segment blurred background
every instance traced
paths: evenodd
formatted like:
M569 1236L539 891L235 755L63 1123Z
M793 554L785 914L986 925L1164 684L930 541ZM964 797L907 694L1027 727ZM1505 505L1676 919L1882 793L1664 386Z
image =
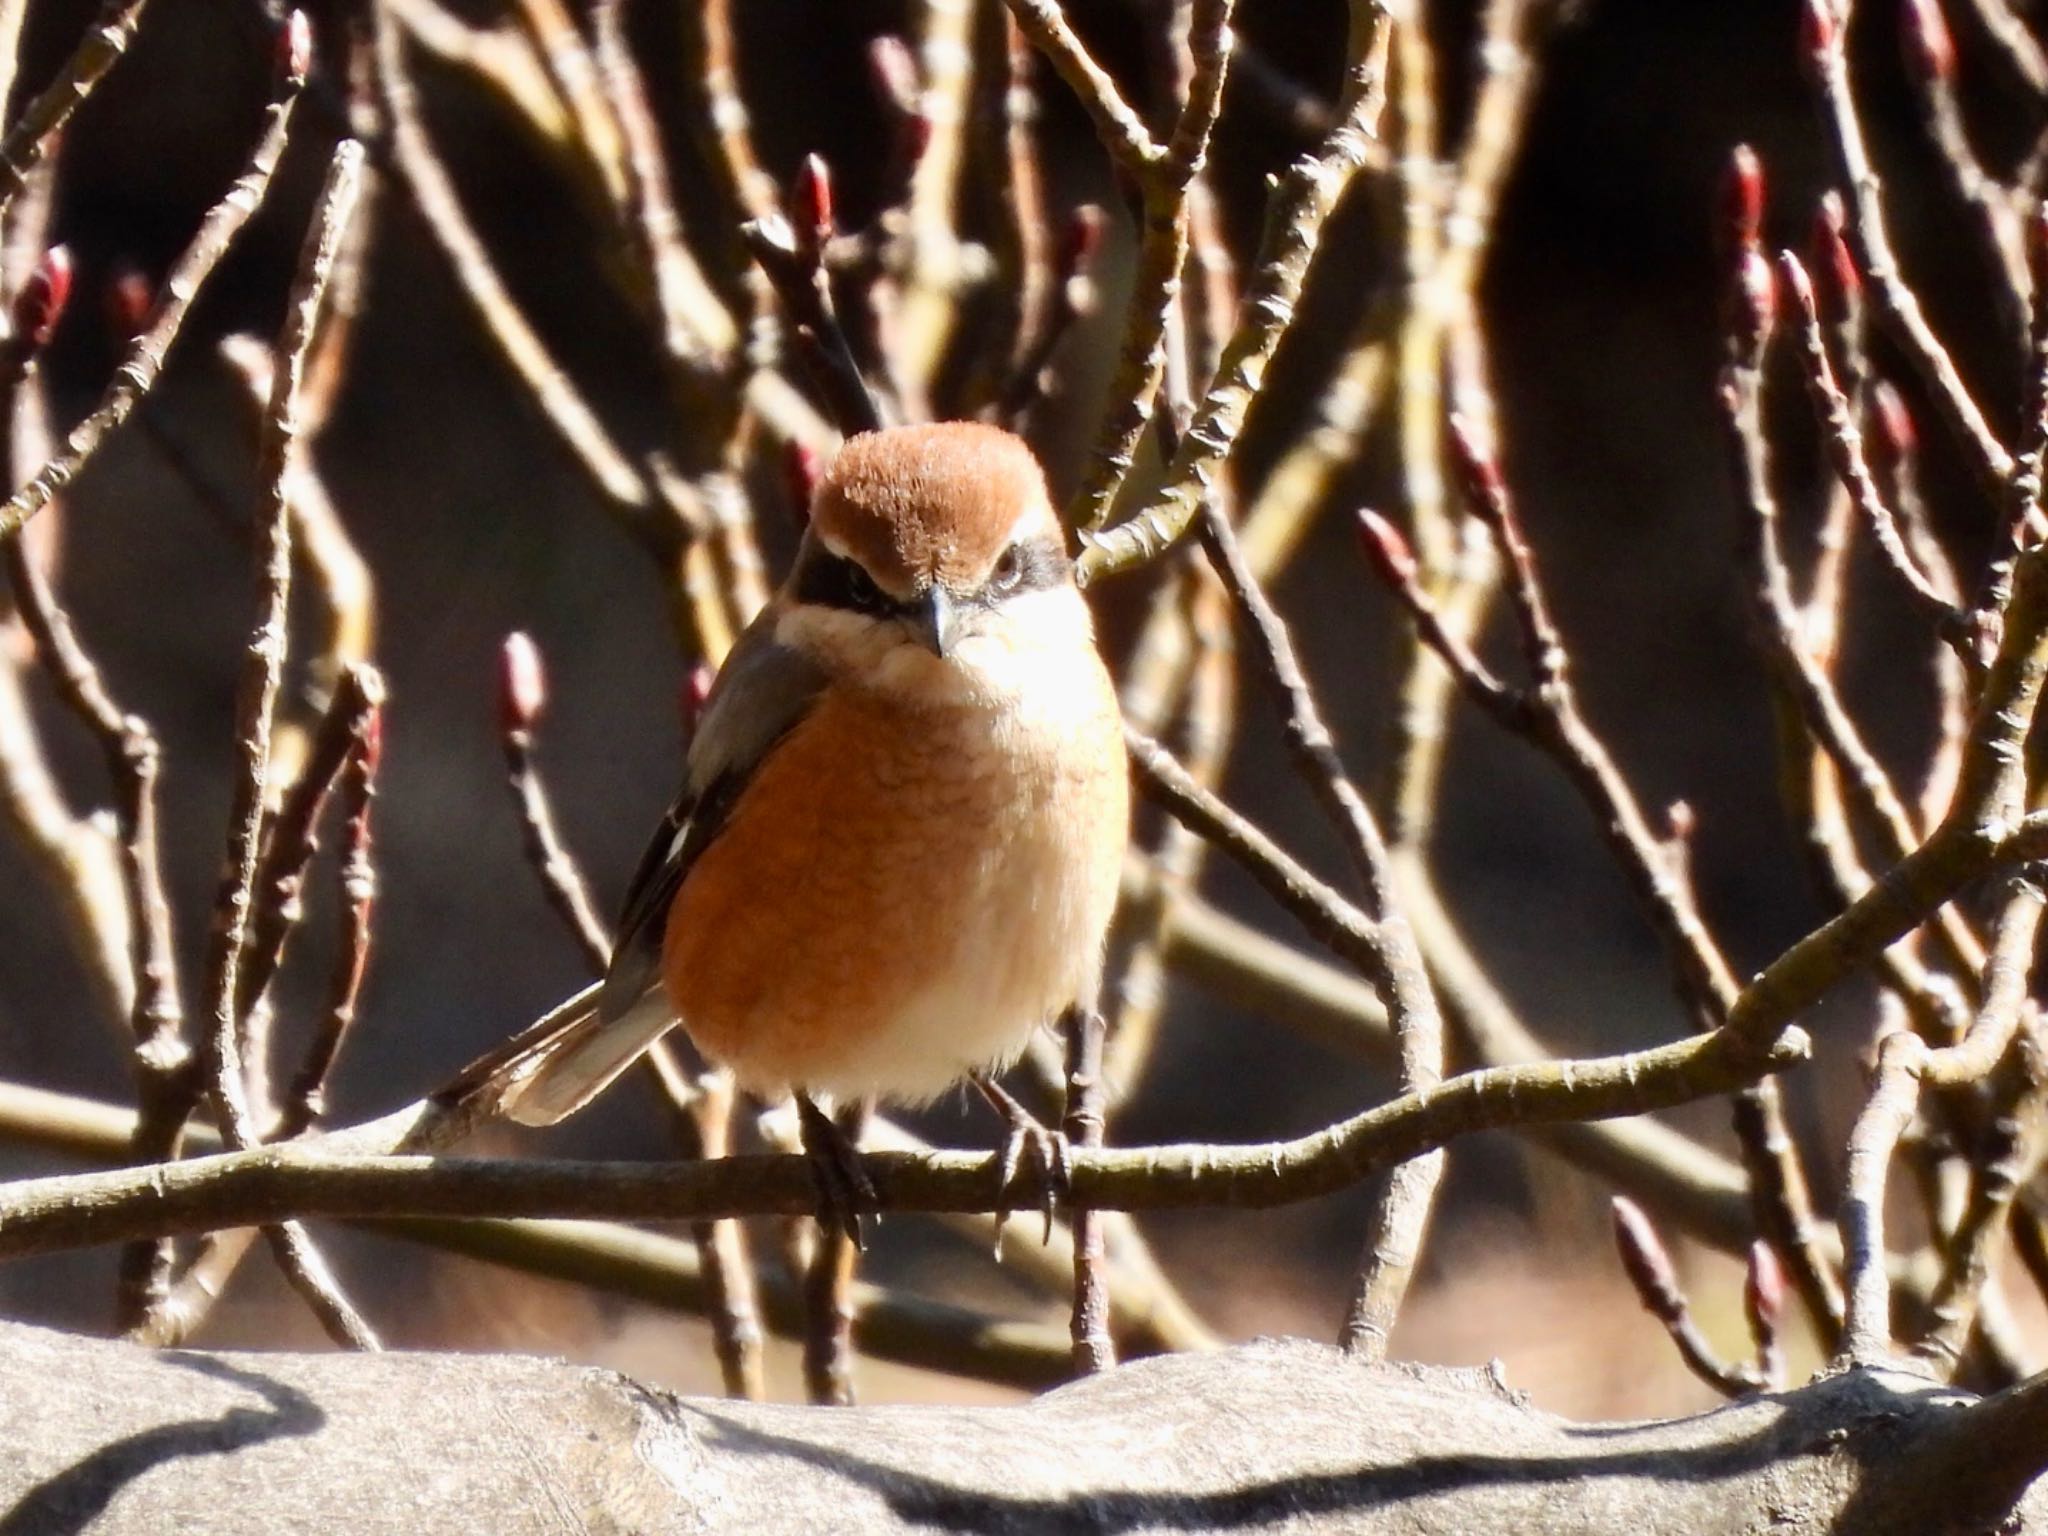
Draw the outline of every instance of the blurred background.
M1739 519L1718 436L1716 187L1735 143L1754 144L1770 174L1766 244L1800 246L1832 168L1787 0L1584 0L1549 34L1477 287L1505 460L1595 723L1648 806L1689 803L1701 906L1741 975L1760 967L1819 918L1777 800L1769 708L1734 549ZM391 690L376 834L382 894L363 1012L329 1094L336 1124L411 1100L586 981L585 965L526 863L495 735L496 653L509 630L535 636L554 685L537 755L567 838L608 913L678 778L684 674L664 575L594 494L484 337L402 187L373 152L382 188L346 385L315 450L321 477L375 581L375 656ZM68 605L115 693L161 736L166 874L187 981L197 973L225 838L234 682L254 604L246 532L256 503L255 416L216 341L240 330L275 338L300 234L346 109L334 71L355 7L313 3L317 73L277 187L204 296L149 401L44 519ZM1504 1366L1541 1406L1584 1417L1669 1412L1707 1403L1623 1281L1607 1235L1607 1188L1500 1135L1458 1142L1395 1355ZM1583 807L1549 761L1456 706L1434 863L1461 927L1525 1022L1557 1052L1620 1051L1686 1031L1661 955ZM119 353L103 297L126 270L159 279L249 152L267 86L273 23L253 0L154 0L136 43L63 140L52 229L78 259L78 291L44 366L59 429L90 408ZM667 400L645 325L603 278L605 230L488 96L424 58L415 71L436 143L514 295L622 444L660 442ZM320 1229L343 1282L393 1345L558 1351L694 1390L717 1389L704 1327L659 1310L355 1232ZM914 27L913 6L874 0L747 0L735 6L741 78L763 167L782 185L809 151L831 161L843 227L859 227L891 193L890 123L868 68L870 39ZM1155 1060L1111 1125L1117 1142L1295 1136L1385 1098L1393 1081L1175 979ZM1988 294L1986 259L1932 149L1900 52L1895 5L1860 6L1850 56L1906 270L2001 432L2016 418L2020 383ZM1359 782L1378 783L1390 749L1399 619L1353 547L1356 505L1402 513L1408 498L1383 411L1275 590ZM1140 1221L1167 1272L1218 1333L1333 1335L1360 1245L1363 1191L1273 1213L1194 1212ZM120 1103L130 1098L122 1022L96 1006L44 872L0 836L0 1077ZM1301 432L1368 302L1400 273L1379 191L1347 201L1236 465L1248 491ZM1890 584L1857 559L1842 684L1881 752L1911 778L1931 736L1926 648ZM1057 387L1030 426L1060 492L1077 484L1113 351L1133 232L1113 214L1094 304L1060 351ZM1227 95L1212 164L1225 244L1242 262L1257 244L1265 183L1314 139L1243 69ZM1854 985L1819 1010L1815 1061L1784 1084L1827 1213L1876 1011ZM1342 884L1345 867L1247 677L1224 792L1304 860ZM984 1251L909 1217L885 1223L868 1276L996 1311L1059 1321L1061 1305L1006 1280ZM695 245L717 205L692 138L675 0L626 8ZM1337 0L1244 1L1236 23L1262 74L1330 100L1345 31ZM1967 122L1986 161L2009 171L2044 129L2044 106L1955 7ZM83 1330L109 1326L114 1256L89 1252L0 1267L0 1309ZM487 1149L655 1159L671 1145L652 1091L631 1080L593 1112L546 1136L491 1132ZM1099 145L1066 89L1038 71L1050 207L1122 206ZM259 1250L197 1342L317 1346L321 1336ZM1779 487L1800 566L1825 487L1796 377L1774 380ZM1140 102L1160 7L1145 0L1068 0L1073 22ZM321 1004L337 923L325 876L275 996L287 1054ZM1478 6L1423 5L1453 149L1470 97ZM1930 427L1926 470L1936 525L1967 573L1990 532L1945 441ZM40 738L75 808L104 800L97 749L30 679ZM1680 1265L1709 1334L1740 1353L1739 1261L1678 1243ZM95 9L81 0L33 0L20 79L33 90L57 68ZM1305 942L1246 879L1212 859L1201 888L1222 909L1293 945ZM983 1396L1003 1389L868 1364L869 1399ZM787 495L769 464L747 477L771 565L794 543ZM1092 592L1116 649L1130 644L1156 578L1138 575ZM994 1121L959 1098L906 1118L936 1140L993 1146ZM1726 1106L1705 1104L1672 1122L1726 1153ZM74 1167L53 1153L0 1145L0 1177ZM465 0L451 12L482 29L506 24L493 5ZM1515 673L1511 636L1492 634L1486 653Z

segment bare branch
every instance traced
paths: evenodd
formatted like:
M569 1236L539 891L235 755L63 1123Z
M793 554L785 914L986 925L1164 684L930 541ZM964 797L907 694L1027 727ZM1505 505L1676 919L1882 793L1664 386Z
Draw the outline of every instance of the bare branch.
M1141 182L1166 155L1166 149L1154 142L1142 122L1125 100L1113 80L1098 65L1069 26L1060 0L1008 0L1012 14L1034 45L1044 53L1087 110L1105 147L1123 170Z
M206 1010L211 1028L205 1058L210 1095L229 1146L246 1147L261 1139L246 1093L239 978L250 931L275 704L285 655L291 552L286 476L299 426L299 390L318 315L360 181L363 151L354 140L337 148L302 255L267 418L262 466L268 498L259 525L257 570L263 599L242 672L236 734L242 761L234 786L228 852L206 972ZM304 1232L287 1223L267 1233L281 1266L336 1341L358 1348L376 1348L375 1336L342 1297Z
M1148 506L1126 521L1089 538L1081 560L1081 576L1088 581L1140 564L1159 555L1189 528L1229 456L1278 343L1291 323L1326 217L1371 154L1384 97L1387 14L1382 0L1352 0L1353 33L1341 121L1317 151L1294 162L1269 200L1265 232L1242 305L1243 316L1224 349L1217 372L1167 470L1165 481Z
M287 48L266 109L264 132L241 175L205 216L196 234L166 279L146 327L135 336L98 405L68 436L64 446L0 507L0 539L10 538L73 479L110 430L119 425L153 386L194 299L226 251L264 199L282 151L303 83L306 60L296 49Z

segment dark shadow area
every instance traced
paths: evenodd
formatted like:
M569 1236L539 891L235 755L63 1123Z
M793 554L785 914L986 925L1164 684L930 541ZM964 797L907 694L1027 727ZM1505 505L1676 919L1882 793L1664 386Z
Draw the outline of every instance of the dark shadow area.
M0 1519L0 1536L62 1536L87 1529L128 1485L160 1466L178 1459L228 1455L264 1440L314 1434L327 1422L324 1413L304 1394L266 1376L202 1355L166 1353L159 1360L252 1392L264 1401L265 1408L230 1408L217 1417L156 1426L112 1442L27 1490Z
M1704 1482L1767 1467L1799 1449L1800 1421L1783 1417L1747 1437L1706 1448L1647 1447L1637 1451L1534 1457L1422 1457L1395 1465L1360 1468L1348 1473L1279 1478L1223 1493L1189 1494L1093 1488L1057 1500L999 1497L981 1489L964 1489L944 1479L732 1423L716 1409L693 1404L689 1410L707 1438L741 1454L782 1455L872 1490L903 1520L950 1532L1008 1536L1023 1532L1123 1532L1141 1529L1200 1531L1252 1530L1291 1518L1378 1509L1417 1498L1493 1487L1564 1484L1599 1478L1640 1477L1673 1483Z

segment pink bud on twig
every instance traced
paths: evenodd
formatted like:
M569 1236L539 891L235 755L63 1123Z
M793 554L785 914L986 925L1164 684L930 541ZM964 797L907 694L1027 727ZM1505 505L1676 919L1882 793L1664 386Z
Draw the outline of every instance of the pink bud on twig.
M506 734L531 731L546 708L547 689L544 665L535 643L525 632L515 631L507 636L501 647L498 696L500 731Z
M1811 281L1804 267L1790 251L1781 251L1778 260L1778 272L1795 308L1803 312L1817 308Z
M293 89L302 86L309 74L312 62L313 44L311 25L304 11L295 10L289 14L279 35L277 44L276 69L283 83Z
M1759 248L1742 252L1737 259L1727 298L1728 310L1726 321L1740 357L1753 362L1776 321L1777 295L1770 264ZM1802 271L1799 281L1806 282Z
M1816 213L1812 235L1810 258L1816 280L1821 313L1833 323L1843 322L1862 294L1862 277L1846 238L1846 220L1841 197L1832 191L1823 196Z
M1683 1315L1685 1308L1674 1267L1666 1250L1649 1219L1635 1203L1618 1195L1612 1202L1613 1226L1617 1249L1624 1268L1643 1303L1659 1319L1670 1323Z
M1732 152L1722 185L1723 236L1732 250L1757 248L1760 244L1766 197L1764 171L1760 160L1749 144L1738 144Z
M1837 35L1836 21L1832 0L1807 0L1801 13L1799 38L1801 51L1810 61L1817 62L1834 47Z
M58 244L45 252L14 298L11 316L11 333L16 342L31 355L38 353L46 346L65 309L72 288L74 268L68 248Z
M1750 1246L1744 1292L1744 1306L1753 1337L1761 1346L1775 1340L1781 1324L1786 1300L1786 1283L1781 1264L1769 1242L1759 1239Z
M1498 464L1489 448L1483 446L1473 425L1461 412L1453 411L1447 416L1448 436L1454 461L1468 494L1478 511L1490 516L1506 505L1507 492Z
M1369 508L1361 508L1357 516L1362 548L1381 579L1397 589L1412 586L1417 576L1417 564L1411 547L1403 534L1382 516Z
M793 183L790 201L790 213L799 251L813 257L822 251L835 232L833 197L830 172L826 162L815 153L804 156Z
M1953 40L1937 0L1903 0L1900 33L1902 54L1909 74L1920 83L1944 83L1953 78L1956 60Z
M1872 421L1871 446L1881 463L1889 467L1896 467L1911 459L1918 448L1918 431L1910 409L1894 385L1886 380L1878 380L1872 392Z

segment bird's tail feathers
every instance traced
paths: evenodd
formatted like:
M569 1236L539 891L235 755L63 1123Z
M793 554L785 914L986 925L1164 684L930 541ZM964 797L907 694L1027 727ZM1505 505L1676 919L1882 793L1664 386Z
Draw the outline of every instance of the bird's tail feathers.
M506 1065L497 1099L499 1110L517 1123L538 1127L552 1125L581 1109L627 1070L678 1021L662 988L655 986L617 1017L606 1017L594 1008L564 1022L555 1034L534 1044L528 1055Z

